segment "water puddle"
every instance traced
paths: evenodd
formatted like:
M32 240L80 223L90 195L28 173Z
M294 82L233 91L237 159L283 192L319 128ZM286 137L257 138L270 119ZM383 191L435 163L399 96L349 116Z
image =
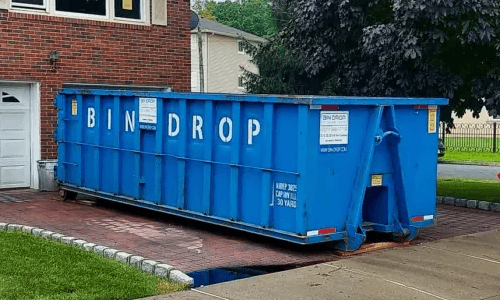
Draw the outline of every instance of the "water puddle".
M261 270L254 269L250 268L238 267L230 267L226 268L207 269L195 271L186 274L194 279L194 287L206 286L218 283L226 282L261 275L267 274L268 272Z

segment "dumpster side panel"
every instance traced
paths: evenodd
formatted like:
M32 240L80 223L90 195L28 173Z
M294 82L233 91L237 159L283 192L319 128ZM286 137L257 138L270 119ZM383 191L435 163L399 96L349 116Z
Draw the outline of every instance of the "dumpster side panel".
M275 106L275 119L274 133L276 137L274 142L273 163L273 169L281 171L279 172L274 172L272 177L274 198L272 203L273 209L272 219L273 228L280 230L297 233L297 222L296 215L298 207L306 205L307 199L298 199L299 189L305 189L305 186L298 186L298 156L298 146L299 120L298 111L300 106L294 105L281 105L279 104ZM296 202L296 206L288 204L286 200L292 200L288 195L294 192L297 197ZM289 186L297 186L297 192L291 191ZM303 219L298 222L306 222L307 215Z
M380 106L394 100L380 99L360 105L352 99L341 99L345 104L323 106L310 104L314 99L279 98L272 96L243 96L196 94L77 91L62 93L58 96L59 118L59 158L58 179L65 185L138 206L161 210L187 217L246 230L301 243L309 243L346 238L348 225L352 228L361 224L347 224L347 219L359 220L351 215L355 186L367 187L365 194L355 197L362 200L361 220L378 223L379 231L391 232L402 215L398 210L397 161L394 157L394 144L401 152L402 187L410 217L435 215L437 133L428 133L428 109L416 109L410 105L396 105L396 129L392 128L392 105ZM153 127L145 127L139 108L145 96L156 100L157 120ZM365 168L363 158L368 141L373 146L374 115L381 120L375 136L385 136L374 146L372 163ZM347 127L333 129L321 122L328 116L348 118ZM320 134L340 130L341 139L326 143ZM373 175L381 176L382 181L374 187L371 180ZM335 99L320 98L324 103L335 104ZM363 169L368 171L368 177L358 176Z
M401 145L403 152L402 168L406 171L404 175L406 186L406 193L408 198L410 218L417 216L424 216L429 215L436 216L436 207L435 203L437 170L437 158L438 136L437 129L435 133L428 133L428 109L414 109L410 106L400 106L397 111L398 112L397 119L400 124L400 131L402 136Z
M186 149L186 157L191 158L186 161L186 175L184 179L184 186L185 202L184 209L195 212L203 213L203 188L204 176L203 167L204 163L196 160L203 160L204 147L206 147L207 135L207 131L211 130L207 121L204 103L199 101L187 101L187 114L185 117L188 121L187 131L190 136L187 140Z
M367 137L366 130L372 108L367 106L341 106L336 110L331 111L325 110L311 110L311 116L309 120L309 137L308 144L310 149L308 155L308 174L316 174L309 177L307 182L308 186L308 218L307 231L311 231L328 228L334 228L339 232L345 230L345 224L352 196L352 189L360 163L360 155L363 144ZM320 137L320 118L322 113L333 112L338 113L348 112L349 122L347 144L330 145L336 152L325 153L321 152ZM337 147L345 149L337 149Z
M268 227L268 224L261 224L263 214L269 215L270 195L271 194L270 187L271 185L270 178L264 183L265 173L270 172L249 168L242 168L240 176L241 188L239 192L240 196L240 207L239 212L241 221L250 224L255 224ZM266 151L272 152L273 144L265 145L263 139L262 128L270 128L265 125L264 114L264 104L242 103L242 117L243 123L240 130L240 135L242 139L241 145L240 164L248 166L263 166L267 154ZM267 206L262 210L263 192L267 200ZM263 191L263 185L268 187Z
M213 196L211 206L213 215L229 219L234 218L234 210L237 203L231 203L231 185L236 184L231 181L239 178L235 177L236 168L230 166L231 160L235 161L240 154L236 152L234 139L229 140L229 122L228 118L232 120L232 103L228 101L229 102L215 103L214 117L215 123L213 145L214 149L213 154L213 160L222 163L213 165ZM225 141L220 138L221 134L224 137Z

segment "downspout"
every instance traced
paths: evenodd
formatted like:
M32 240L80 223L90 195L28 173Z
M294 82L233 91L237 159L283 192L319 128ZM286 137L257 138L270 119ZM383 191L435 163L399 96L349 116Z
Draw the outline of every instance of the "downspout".
M198 33L197 31L198 41L199 59L199 63L200 83L200 92L204 92L204 73L203 58L202 39L201 29L199 25L198 27Z

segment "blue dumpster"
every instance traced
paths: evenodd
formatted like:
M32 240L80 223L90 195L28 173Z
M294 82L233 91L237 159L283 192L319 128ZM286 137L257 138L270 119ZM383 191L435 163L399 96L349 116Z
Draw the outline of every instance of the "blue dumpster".
M165 92L64 89L57 95L58 119L57 135L58 155L57 178L64 196L70 198L82 193L141 207L242 230L300 244L338 241L335 246L345 250L355 250L365 241L367 231L387 232L403 240L415 239L419 230L434 224L436 215L436 190L439 106L447 104L445 99L335 97L209 94Z

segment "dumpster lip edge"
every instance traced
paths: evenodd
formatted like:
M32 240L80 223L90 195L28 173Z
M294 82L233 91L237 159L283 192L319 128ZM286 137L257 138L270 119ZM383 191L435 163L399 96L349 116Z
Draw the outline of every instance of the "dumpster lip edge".
M264 94L240 94L218 93L173 92L165 92L154 90L122 90L102 89L94 88L90 89L82 88L63 88L58 93L67 95L76 94L99 96L119 96L152 97L178 99L225 101L254 102L260 102L282 104L313 105L330 105L334 104L347 105L376 105L374 106L397 105L407 106L414 105L447 105L450 101L445 98L396 97L367 97L345 96L327 96L305 95L286 95Z

